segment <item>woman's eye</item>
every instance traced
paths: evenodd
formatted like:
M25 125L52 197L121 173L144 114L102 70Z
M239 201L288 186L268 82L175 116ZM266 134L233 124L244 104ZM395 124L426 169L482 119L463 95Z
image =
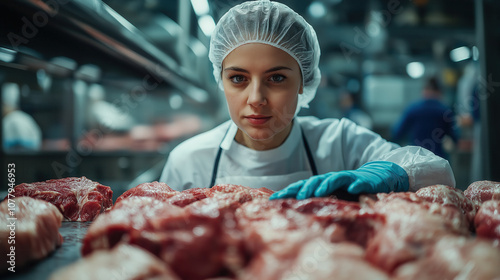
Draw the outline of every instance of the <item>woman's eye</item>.
M280 74L275 74L270 77L270 80L275 83L278 83L283 82L286 78L286 77Z
M241 83L245 81L245 77L241 75L234 75L236 76L232 76L229 78L231 82L237 84Z

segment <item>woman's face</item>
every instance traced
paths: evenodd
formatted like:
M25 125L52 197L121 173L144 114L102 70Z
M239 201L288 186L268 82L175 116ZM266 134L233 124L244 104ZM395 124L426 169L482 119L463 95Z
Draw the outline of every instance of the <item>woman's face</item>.
M241 46L229 53L222 63L222 80L231 118L239 128L235 139L240 143L256 150L265 150L274 148L282 144L291 130L291 122L294 117L298 99L298 94L302 94L301 75L298 63L287 53L270 45L258 43L249 43Z

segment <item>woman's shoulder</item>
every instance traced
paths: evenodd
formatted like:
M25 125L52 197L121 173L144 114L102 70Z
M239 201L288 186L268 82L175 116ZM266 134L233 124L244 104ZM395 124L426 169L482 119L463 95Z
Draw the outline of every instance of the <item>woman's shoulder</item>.
M372 131L355 123L347 118L338 119L334 118L330 118L320 119L316 117L299 117L298 121L307 138L313 141L321 141L331 142L335 140L340 140L346 138L351 138L356 136L367 135L371 137L376 137L379 135Z

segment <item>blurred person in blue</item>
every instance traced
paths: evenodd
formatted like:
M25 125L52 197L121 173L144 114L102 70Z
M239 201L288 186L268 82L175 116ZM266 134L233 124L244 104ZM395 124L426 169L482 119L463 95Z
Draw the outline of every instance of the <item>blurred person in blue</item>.
M319 67L320 49L315 31L301 16L282 3L265 0L244 2L230 9L219 21L211 37L209 58L213 65L215 78L225 95L231 119L210 130L187 140L174 148L169 155L160 180L178 191L200 187L209 188L217 184L236 184L254 188L265 187L276 191L270 199L289 198L301 199L327 196L339 189L353 194L416 190L434 183L455 186L454 175L447 161L420 147L402 147L384 140L381 136L346 119L320 119L311 116L297 117L300 108L306 108L315 95L321 76Z
M393 128L392 133L392 140L398 142L408 140L410 145L421 146L444 158L448 158L448 155L444 148L445 137L447 136L456 144L458 140L457 133L455 127L455 116L451 108L446 105L442 102L442 91L437 77L432 77L427 80L422 91L422 99L412 104L406 108L402 116Z
M23 150L38 150L41 148L42 136L41 129L33 118L28 114L20 110L20 88L18 84L9 82L2 85L2 125L3 147L4 151Z

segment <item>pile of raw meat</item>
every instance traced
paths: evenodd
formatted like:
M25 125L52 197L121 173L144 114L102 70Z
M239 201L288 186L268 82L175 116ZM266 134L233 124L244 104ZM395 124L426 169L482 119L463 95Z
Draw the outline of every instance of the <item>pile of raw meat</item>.
M46 201L51 203L56 206L67 221L80 221L82 222L94 220L99 214L109 209L113 206L112 197L113 193L110 187L106 186L83 177L68 177L68 178L48 180L43 182L27 183L23 183L16 186L10 196L15 197L26 196Z
M63 239L59 231L63 219L67 221L92 221L100 214L107 210L111 209L113 205L111 188L90 180L85 177L71 177L67 178L48 180L43 182L23 183L14 187L0 204L0 221L2 225L0 229L0 252L2 257L0 267L3 273L6 268L14 271L35 261L43 259L63 243Z
M111 210L98 216L89 228L82 245L83 259L56 272L51 279L140 279L396 279L499 279L500 272L500 183L488 181L472 183L465 192L442 185L429 186L414 193L396 193L361 196L358 202L327 198L268 200L272 191L232 185L217 185L210 189L192 189L181 192L174 191L165 184L156 182L142 184L121 195Z

